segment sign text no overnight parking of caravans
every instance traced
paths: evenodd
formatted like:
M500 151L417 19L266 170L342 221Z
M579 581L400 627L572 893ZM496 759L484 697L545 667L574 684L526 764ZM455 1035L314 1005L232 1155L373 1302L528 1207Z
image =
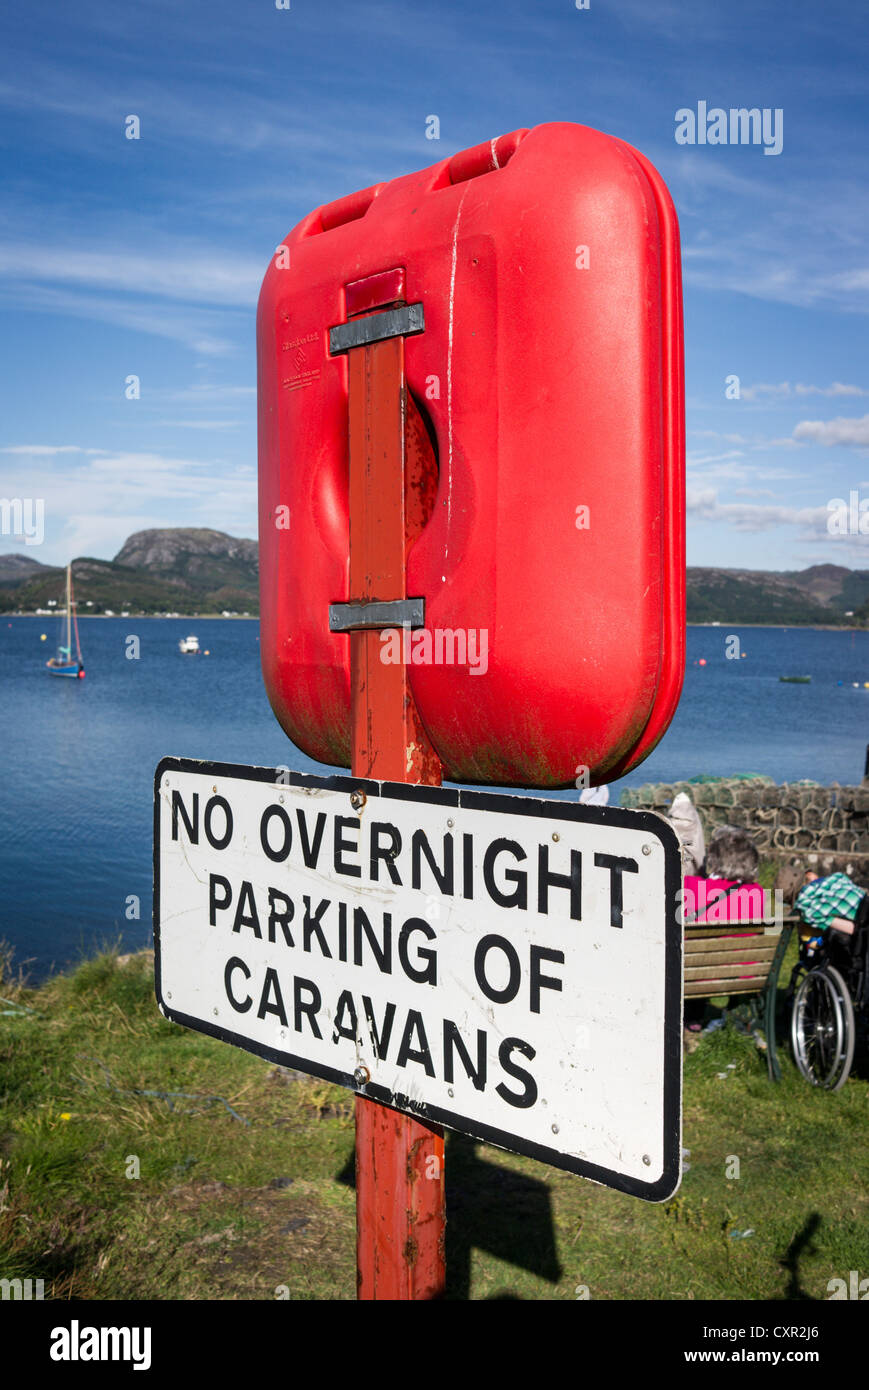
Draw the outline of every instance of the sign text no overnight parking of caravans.
M337 1082L386 1104L648 1199L664 1200L677 1189L680 1168L681 1008L681 933L676 914L680 878L678 842L667 824L648 813L526 797L333 777L321 778L261 769L166 758L155 778L155 936L157 997L165 1016L271 1060Z

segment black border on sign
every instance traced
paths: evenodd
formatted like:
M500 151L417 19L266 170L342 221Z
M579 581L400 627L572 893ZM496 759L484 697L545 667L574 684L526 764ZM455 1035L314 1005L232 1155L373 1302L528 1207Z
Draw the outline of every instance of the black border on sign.
M270 1062L291 1067L340 1085L424 1121L432 1122L579 1175L597 1183L649 1201L665 1201L677 1191L681 1176L682 986L682 929L677 917L678 894L681 887L681 857L676 834L663 819L649 812L491 792L380 781L343 775L323 776L293 772L280 785L320 788L345 792L363 789L367 797L388 796L398 800L646 830L661 842L665 856L666 913L665 944L663 1119L663 1173L656 1181L648 1183L572 1157L446 1110L414 1102L377 1084L359 1087L351 1075L263 1045L204 1020L197 1019L173 1009L163 998L160 947L160 783L166 772L185 772L276 784L274 767L255 767L169 756L162 758L155 771L153 924L155 957L155 993L160 1010L169 1020L240 1047Z

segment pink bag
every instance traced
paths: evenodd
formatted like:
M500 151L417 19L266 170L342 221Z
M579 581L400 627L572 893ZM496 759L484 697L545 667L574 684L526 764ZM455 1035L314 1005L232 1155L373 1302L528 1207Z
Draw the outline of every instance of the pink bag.
M741 884L736 881L685 876L683 883L683 921L686 926L702 924L736 924L758 923L761 934L764 912L764 891L759 883Z

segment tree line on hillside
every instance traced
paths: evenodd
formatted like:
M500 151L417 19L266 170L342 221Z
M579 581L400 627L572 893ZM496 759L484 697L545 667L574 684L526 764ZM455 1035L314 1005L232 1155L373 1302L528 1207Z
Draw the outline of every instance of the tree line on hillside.
M164 528L138 532L130 537L112 561L85 557L73 561L74 588L80 614L130 611L137 614L259 613L258 542L203 528ZM781 572L689 567L687 573L687 619L689 623L737 623L794 626L869 626L869 572L831 565L817 565L801 571ZM43 565L29 554L0 556L0 612L31 612L63 603L65 573L62 567Z

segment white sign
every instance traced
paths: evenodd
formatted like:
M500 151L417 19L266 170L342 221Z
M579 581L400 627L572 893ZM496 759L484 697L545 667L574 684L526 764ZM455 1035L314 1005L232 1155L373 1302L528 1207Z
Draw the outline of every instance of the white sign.
M155 787L155 930L157 999L165 1016L277 1062L329 1079L404 1111L649 1199L664 1200L679 1186L681 1132L681 931L676 914L681 869L676 837L666 823L649 813L519 796L299 774L167 758L157 768Z

